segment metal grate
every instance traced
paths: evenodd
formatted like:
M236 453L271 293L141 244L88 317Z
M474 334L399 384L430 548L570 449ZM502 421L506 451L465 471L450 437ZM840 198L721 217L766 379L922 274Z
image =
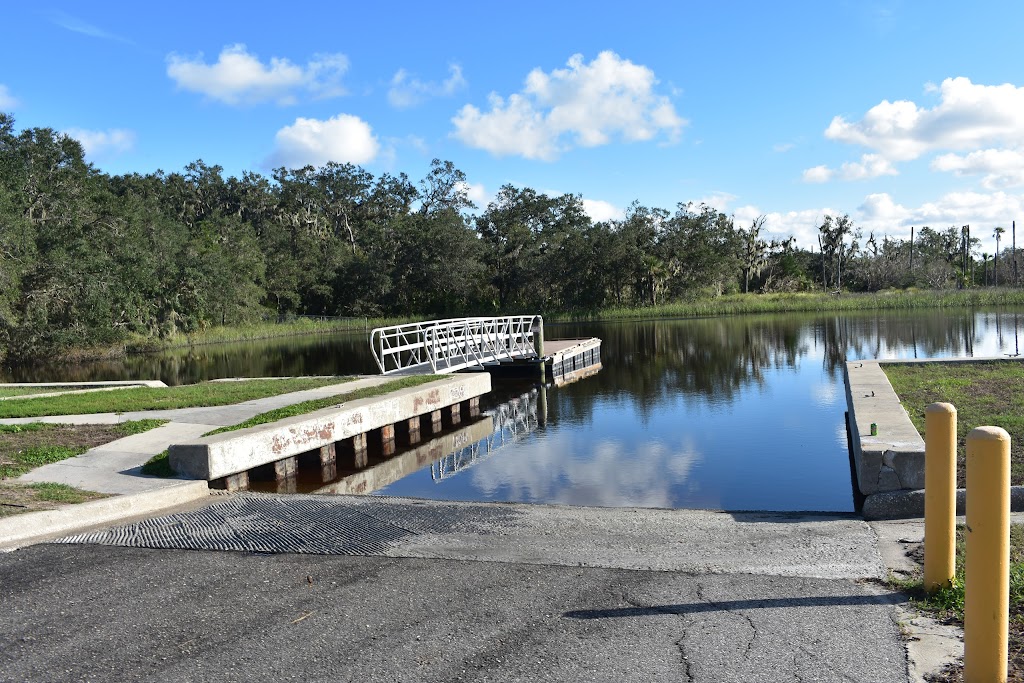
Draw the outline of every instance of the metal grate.
M486 534L490 528L514 524L519 512L500 506L455 504L419 504L379 499L351 500L314 496L264 496L257 494L239 494L198 510L145 520L117 528L67 537L55 542L73 544L93 544L160 549L222 550L267 553L298 553L328 555L367 555L384 554L405 538L424 533L442 533L469 530Z

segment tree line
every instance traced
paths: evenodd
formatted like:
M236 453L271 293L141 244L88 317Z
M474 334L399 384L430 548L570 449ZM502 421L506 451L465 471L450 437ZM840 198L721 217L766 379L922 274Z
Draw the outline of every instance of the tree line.
M945 287L1017 283L1016 246L976 260L979 240L956 228L919 230L912 240L864 237L847 215L823 217L818 251L800 249L794 241L765 238L764 216L743 227L713 207L682 202L672 211L632 203L621 220L593 222L586 213L580 195L549 196L529 188L504 185L485 208L469 201L465 175L449 161L434 160L426 177L414 184L404 173L375 176L352 163L275 169L268 178L255 172L224 178L223 168L196 160L179 173L107 175L85 161L80 142L46 127L16 131L12 116L0 113L0 354L11 362L50 356L70 348L116 343L131 336L166 337L215 325L243 324L269 315L426 316L526 312L585 312L615 306L641 307L741 291L873 290L906 286Z

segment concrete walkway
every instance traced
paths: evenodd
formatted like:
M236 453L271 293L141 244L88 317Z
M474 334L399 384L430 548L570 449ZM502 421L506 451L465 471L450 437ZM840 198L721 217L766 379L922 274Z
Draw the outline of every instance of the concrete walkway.
M141 474L141 465L173 444L192 440L218 427L237 424L263 412L310 400L378 385L393 380L389 377L363 377L353 381L253 400L225 406L29 418L2 419L0 423L9 424L40 422L75 424L111 424L148 418L170 420L166 425L140 434L134 435L94 448L79 456L37 468L19 478L19 482L47 482L60 483L88 490L112 494L135 494L180 484L181 480L152 477Z

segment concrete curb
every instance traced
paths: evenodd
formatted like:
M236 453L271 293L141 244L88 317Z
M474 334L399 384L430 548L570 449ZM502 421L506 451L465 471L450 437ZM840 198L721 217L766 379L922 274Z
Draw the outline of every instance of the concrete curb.
M150 514L209 496L209 489L206 481L184 481L179 484L136 494L123 495L67 506L53 510L32 512L0 519L0 550L5 551L51 539L94 526L125 521L129 517Z
M876 493L866 497L864 501L862 512L864 519L870 521L912 518L924 516L924 508L925 492L923 488L918 490L901 490ZM1010 486L1010 504L1012 512L1024 512L1024 486ZM957 515L965 515L966 489L957 489Z

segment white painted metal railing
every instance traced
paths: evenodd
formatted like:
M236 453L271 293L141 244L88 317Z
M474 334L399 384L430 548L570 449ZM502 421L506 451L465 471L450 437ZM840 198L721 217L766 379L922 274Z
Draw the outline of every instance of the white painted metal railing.
M510 316L506 317L483 317L436 320L373 329L370 342L376 364L382 374L446 373L485 363L520 358L534 358L538 356L535 345L535 332L543 329L541 316Z
M538 429L540 423L538 402L543 388L534 388L529 392L499 405L486 413L493 417L494 431L490 436L450 453L431 465L431 479L436 483L453 476L496 454L503 447L519 441Z

